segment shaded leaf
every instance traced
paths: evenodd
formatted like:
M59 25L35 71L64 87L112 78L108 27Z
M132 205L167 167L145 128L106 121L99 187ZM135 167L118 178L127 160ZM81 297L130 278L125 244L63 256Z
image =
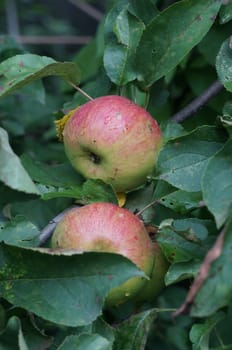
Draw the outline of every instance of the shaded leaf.
M202 186L203 198L208 208L214 216L218 227L222 226L223 224L231 214L232 198L232 140L229 140L221 150L211 158L206 168L202 180Z
M223 24L224 24L228 22L232 19L232 4L231 0L226 0L228 1L224 3L226 4L221 8L220 14L219 12L220 23Z
M148 25L143 33L137 52L136 59L136 64L138 72L138 79L145 82L147 87L165 75L178 65L181 60L187 55L193 47L199 43L213 24L216 15L220 8L221 4L220 0L184 0L176 3L168 8L159 15Z
M20 158L23 165L29 174L32 179L36 182L46 185L51 185L56 187L60 187L80 185L83 183L83 177L73 169L69 162L61 164L55 165L49 165L33 159L29 155L25 154Z
M14 56L0 63L0 96L4 96L15 91L20 88L31 82L36 80L41 79L47 76L60 76L65 79L77 84L79 80L79 72L77 67L74 63L70 62L57 62L53 59L49 57L32 54L23 54Z
M213 316L205 321L206 322L198 323L194 324L191 329L190 334L190 339L193 344L192 350L208 350L211 348L210 345L210 334L215 328L215 326L226 316L222 313L218 313Z
M23 166L18 157L13 151L9 143L7 132L4 129L0 128L0 180L5 184L11 188L23 192L35 194L40 194L26 171Z
M201 178L210 157L214 155L222 146L224 138L216 128L208 126L202 126L188 134L168 142L161 151L157 163L157 170L158 178L163 180L180 189L191 192L197 192L201 190Z
M151 309L146 311L145 311L135 315L124 321L119 325L115 334L114 350L144 350L146 345L147 339L151 325L153 324L154 320L157 316L157 309Z
M66 338L63 343L59 346L57 350L107 350L111 350L112 348L108 340L100 335L96 334L80 334L79 336L75 336L73 335L66 337Z
M76 251L57 252L52 254L46 248L34 250L10 246L0 243L0 292L2 297L11 303L24 308L47 320L72 327L86 325L94 321L102 312L105 296L112 288L117 286L134 276L145 276L130 260L117 254L107 253L83 253Z

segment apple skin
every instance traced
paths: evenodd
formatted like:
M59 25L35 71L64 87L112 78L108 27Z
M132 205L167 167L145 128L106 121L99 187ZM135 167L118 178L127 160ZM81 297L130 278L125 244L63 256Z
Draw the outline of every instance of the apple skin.
M58 224L52 236L51 245L52 249L75 249L85 251L96 251L117 253L126 257L136 264L149 277L153 269L154 254L152 242L142 222L133 214L127 210L114 204L101 202L103 203L94 203L78 208L71 209ZM105 307L109 307L118 305L134 297L144 285L147 280L143 277L133 277L121 285L112 289L106 297Z
M65 125L63 132L63 136L65 151L67 156L74 168L86 178L100 179L107 183L111 184L117 192L124 192L135 188L145 183L147 178L153 174L158 154L162 146L162 138L161 131L156 121L146 110L124 97L113 95L100 97L88 102L77 109Z
M165 283L164 278L170 264L169 264L161 250L157 242L153 242L154 255L155 257L152 271L150 279L146 281L142 291L141 293L140 291L136 297L136 302L151 302L157 298L157 297L161 292L165 286Z

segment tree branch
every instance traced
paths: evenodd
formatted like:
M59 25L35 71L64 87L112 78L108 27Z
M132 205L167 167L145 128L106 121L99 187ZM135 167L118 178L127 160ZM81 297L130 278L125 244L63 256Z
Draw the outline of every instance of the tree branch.
M216 80L212 85L210 85L208 89L203 92L202 95L199 96L195 99L188 105L184 108L175 114L170 118L173 121L178 122L182 122L193 115L194 114L213 97L215 96L222 90L223 86L220 81Z
M64 217L67 212L74 208L80 207L80 205L75 205L66 209L60 213L55 217L41 230L39 238L39 246L42 246L51 236L55 228L59 221Z
M89 16L93 18L98 21L101 21L103 17L103 14L101 12L91 5L80 0L69 0L69 2L80 9Z
M212 264L216 259L220 257L223 247L224 242L224 238L227 227L225 226L217 238L213 246L208 252L205 257L201 265L200 270L191 287L189 291L183 304L174 312L173 316L176 317L182 314L184 314L188 313L191 307L198 292L201 288L206 279L208 278L209 274Z

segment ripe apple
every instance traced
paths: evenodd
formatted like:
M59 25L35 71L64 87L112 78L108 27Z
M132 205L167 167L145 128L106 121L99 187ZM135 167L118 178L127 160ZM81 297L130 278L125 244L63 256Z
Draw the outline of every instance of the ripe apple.
M111 252L120 254L126 257L136 264L147 276L151 276L154 258L154 254L152 242L143 224L138 217L127 210L111 203L94 203L78 208L71 209L58 224L53 234L51 244L52 248L72 249L76 249L84 251L92 251ZM144 285L147 280L142 277L133 277L121 285L112 289L109 293L106 299L106 306L114 306L133 298Z
M146 110L124 97L113 95L100 97L88 102L77 109L65 125L63 132L64 145L67 156L74 168L86 178L100 179L107 183L111 184L117 192L122 192L130 190L141 185L146 181L147 177L153 173L158 154L162 145L162 137L160 129L156 121Z

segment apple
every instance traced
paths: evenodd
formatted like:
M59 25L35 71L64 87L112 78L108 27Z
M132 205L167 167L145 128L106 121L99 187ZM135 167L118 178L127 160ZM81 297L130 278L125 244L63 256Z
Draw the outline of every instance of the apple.
M147 232L145 227L138 217L127 210L114 204L102 202L98 203L89 204L85 206L72 209L68 211L56 227L51 240L51 247L54 249L75 249L83 251L94 251L118 253L128 258L133 262L149 277L152 271L154 258L153 244ZM145 284L146 280L144 277L133 277L121 285L112 289L107 296L105 305L109 307L118 305L128 300L132 299Z
M155 119L144 109L130 100L124 97L113 95L100 97L88 102L77 109L66 123L63 132L63 138L65 150L67 156L74 168L86 178L100 179L107 183L111 184L117 192L125 192L135 188L143 184L149 176L153 174L157 157L162 145L162 138L161 131Z
M141 293L140 291L136 297L136 301L140 303L141 302L151 302L155 299L156 299L165 286L165 283L164 278L169 266L169 264L161 250L157 242L154 242L153 245L155 260L154 258L154 263L151 275L149 280L146 281L142 291Z

